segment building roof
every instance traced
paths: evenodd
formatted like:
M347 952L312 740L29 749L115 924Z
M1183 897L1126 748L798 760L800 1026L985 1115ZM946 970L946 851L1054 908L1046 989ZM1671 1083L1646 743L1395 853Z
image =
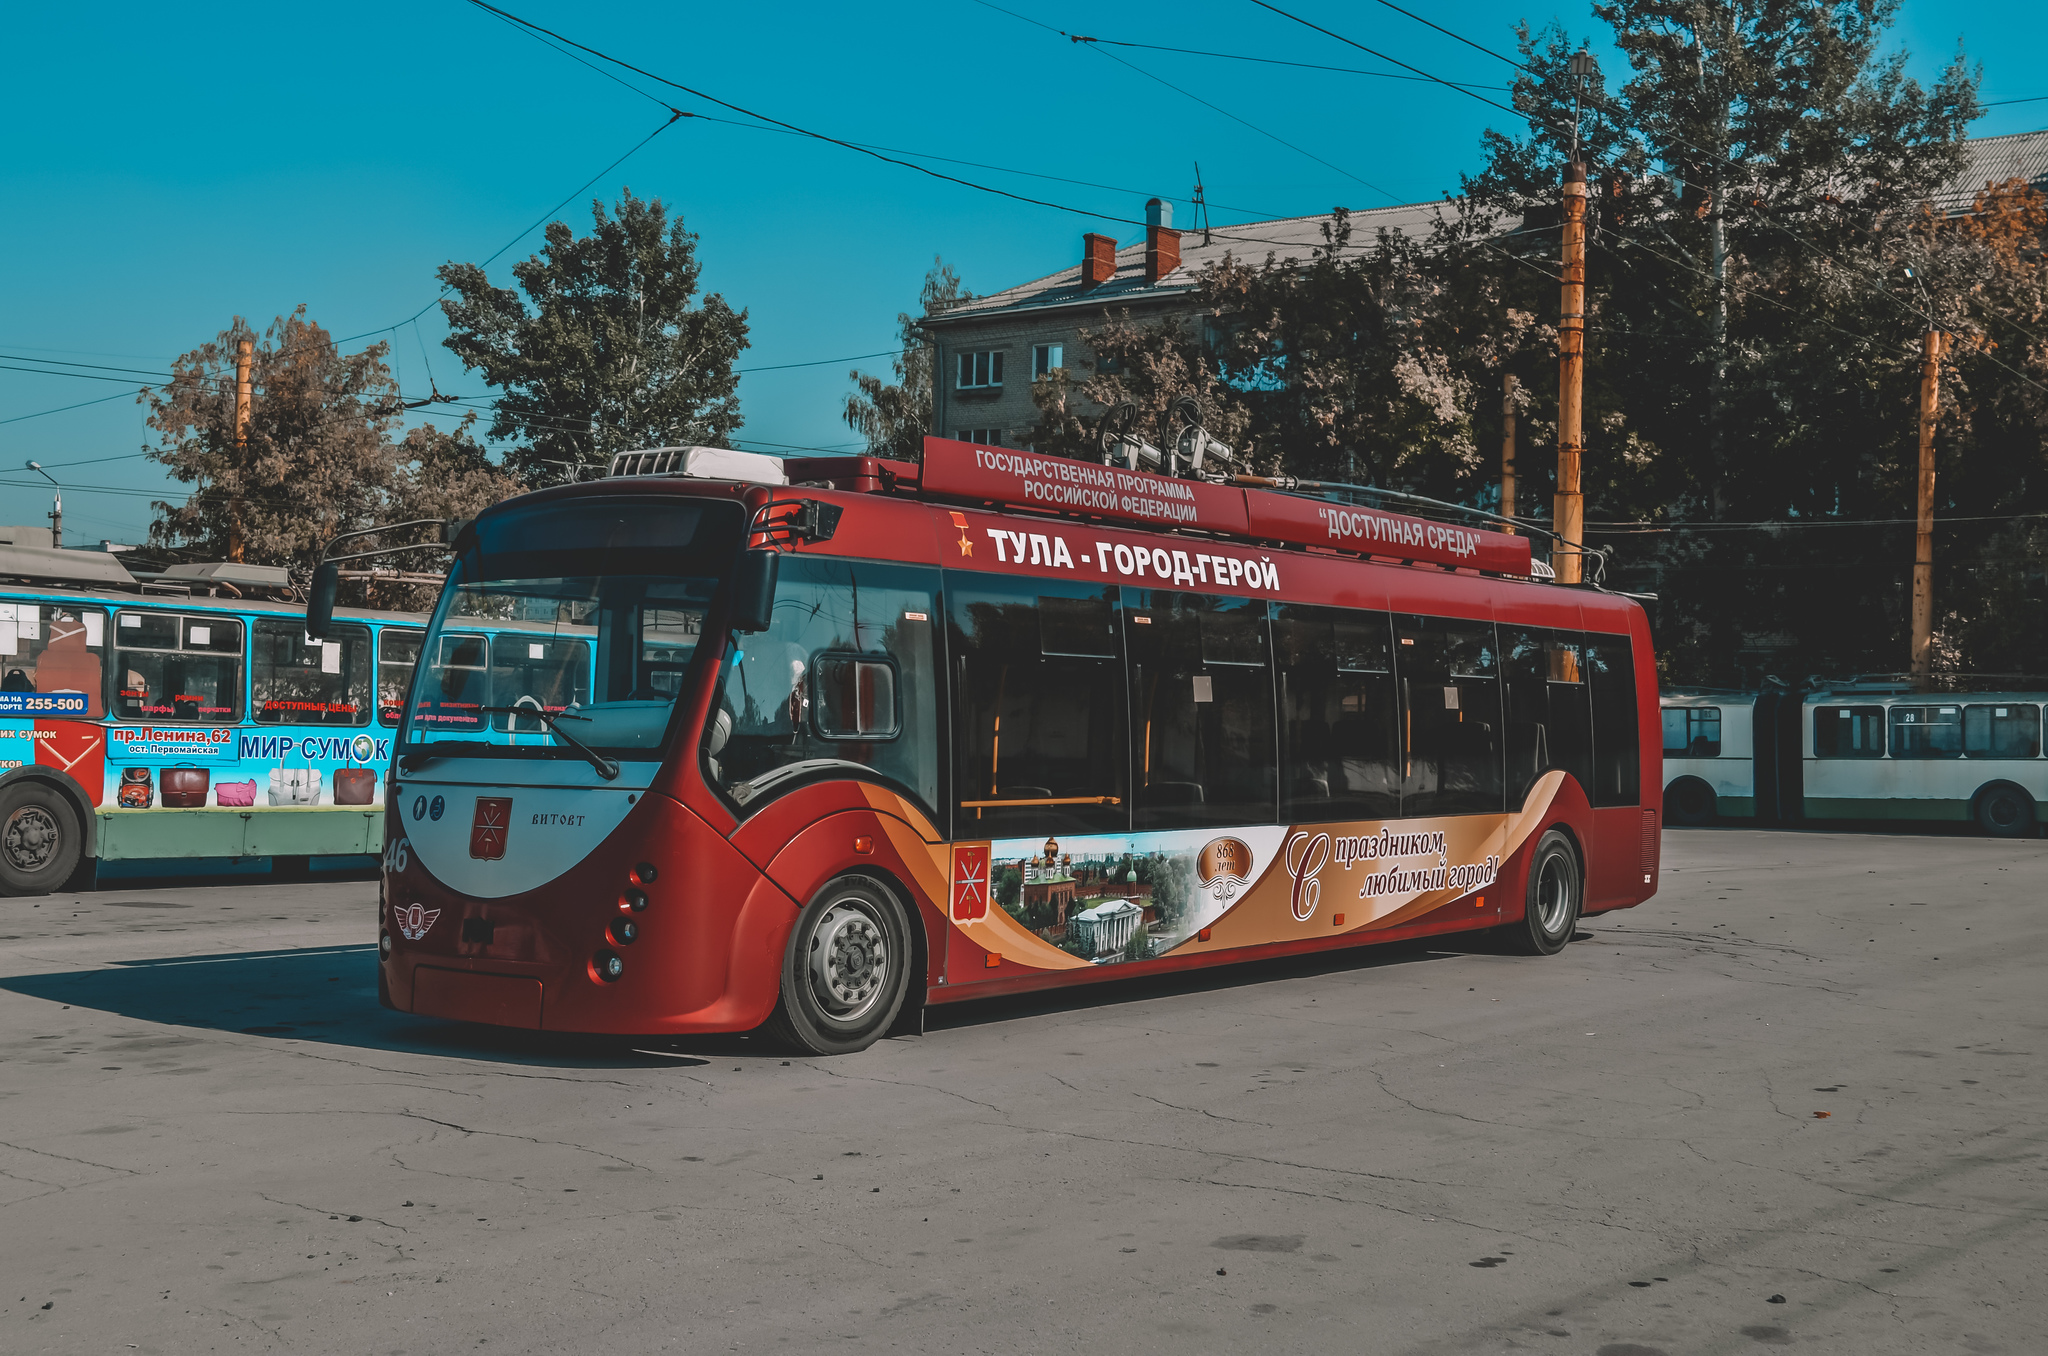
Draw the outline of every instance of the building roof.
M1202 270L1230 255L1243 262L1307 259L1324 244L1324 229L1334 217L1326 213L1194 230L1180 229L1180 265L1155 284L1145 281L1145 246L1142 241L1120 248L1115 254L1116 270L1111 280L1093 287L1083 287L1081 261L1052 274L987 295L947 305L924 318L925 326L942 327L1002 314L1008 316L1078 307L1094 313L1117 305L1136 306L1180 300L1197 288ZM1985 186L2017 177L2048 192L2048 130L1967 140L1969 159L1965 169L1934 197L1934 206L1945 211L1967 211ZM1373 250L1382 229L1413 237L1426 236L1451 205L1445 200L1350 212L1351 232L1346 257Z
M1103 921L1142 911L1141 907L1127 899L1117 899L1103 902L1072 916L1071 921Z
M1947 186L1935 195L1933 206L1945 211L1963 211L1972 207L1978 194L1988 185L2001 184L2016 177L2039 189L2048 191L2048 130L1971 139L1966 143L1969 159L1965 169Z
M1122 303L1138 304L1182 296L1196 289L1203 269L1229 256L1256 264L1270 255L1282 260L1307 258L1324 245L1324 228L1334 218L1328 213L1274 220L1180 231L1180 265L1154 285L1145 281L1145 245L1141 242L1118 249L1115 273L1109 281L1093 287L1083 287L1081 261L1050 275L982 297L956 303L926 317L926 325L945 325L1000 312L1050 310L1073 305L1093 310ZM1350 212L1351 232L1345 256L1363 254L1375 247L1380 229L1416 236L1427 235L1448 204L1442 201Z

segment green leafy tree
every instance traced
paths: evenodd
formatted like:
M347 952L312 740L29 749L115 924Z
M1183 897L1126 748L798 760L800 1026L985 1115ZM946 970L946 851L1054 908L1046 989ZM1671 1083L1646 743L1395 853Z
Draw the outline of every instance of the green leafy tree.
M1242 455L1248 426L1244 405L1238 392L1225 383L1215 360L1196 333L1175 318L1148 323L1133 322L1127 312L1105 316L1103 325L1079 331L1080 350L1067 354L1068 365L1033 381L1031 395L1040 415L1031 444L1041 452L1099 461L1102 451L1097 421L1104 412L1127 402L1137 407L1136 433L1164 451L1180 431L1170 412L1182 400L1193 400L1204 428Z
M301 307L276 319L260 337L243 320L174 361L172 379L162 387L143 387L140 398L160 442L146 453L195 490L183 504L155 502L150 544L199 558L284 565L310 570L330 536L378 522L397 471L398 455L389 435L400 419L399 393L384 362L384 343L344 354ZM244 340L252 342L252 399L246 436L237 431L235 354Z
M559 483L606 464L617 451L653 446L721 444L741 425L734 362L748 343L747 317L715 292L699 297L701 268L696 239L659 199L642 200L625 191L612 214L593 201L593 231L578 237L561 221L547 226L543 250L512 268L519 289L493 287L480 266L450 262L437 273L452 295L441 303L452 331L444 344L500 391L488 437L511 442L505 465L528 485Z
M892 361L896 380L892 383L856 370L848 372L859 391L846 397L843 414L846 424L865 439L869 455L921 462L924 438L932 433L931 421L934 407L936 347L921 326L921 318L972 296L962 285L956 273L940 259L936 259L920 290L920 316L900 312L897 318L902 350Z

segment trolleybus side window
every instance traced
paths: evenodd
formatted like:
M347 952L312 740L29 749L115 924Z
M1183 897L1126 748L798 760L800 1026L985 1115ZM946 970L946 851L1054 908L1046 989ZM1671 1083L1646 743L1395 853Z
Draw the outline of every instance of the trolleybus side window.
M1719 757L1721 752L1721 715L1719 707L1667 707L1662 710L1663 752L1666 757Z
M476 709L491 704L489 677L490 636L473 632L443 631L434 637L426 662L426 669L413 692L413 723L416 741L483 731L488 719Z
M1891 756L1900 759L1944 759L1960 757L1963 751L1962 708L1958 705L1913 705L1895 704L1890 708Z
M1884 752L1884 708L1880 705L1820 706L1813 710L1814 752L1816 758L1881 758Z
M1274 625L1275 669L1279 686L1282 786L1281 817L1284 822L1393 818L1399 815L1400 776L1399 729L1389 618L1383 613L1296 604L1279 605Z
M941 729L936 678L937 571L904 565L787 555L780 562L772 625L766 632L739 636L704 743L705 772L746 810L817 778L869 775L906 793L938 822Z
M243 684L242 621L222 616L123 611L117 614L115 645L116 714L122 719L157 722L231 723L240 717Z
M1594 775L1590 798L1595 806L1633 805L1640 803L1638 704L1630 637L1623 635L1588 634L1584 639L1584 656L1589 682L1593 722Z
M1551 769L1563 770L1575 778L1583 791L1590 793L1591 759L1590 715L1581 646L1576 636L1537 628L1499 627L1505 677L1506 788L1508 809L1520 808L1537 779Z
M285 723L324 726L355 726L369 723L371 650L369 629L357 626L334 626L324 640L310 640L299 620L257 619L252 626L252 704L256 723Z
M1395 617L1397 673L1402 695L1403 796L1401 814L1406 817L1502 811L1504 804L1500 674L1496 636L1492 623L1412 616Z
M1271 822L1277 813L1273 689L1264 600L1125 587L1123 598L1131 689L1135 782L1134 829L1143 831Z
M26 602L0 602L0 691L51 694L71 693L85 696L85 709L42 713L96 719L104 718L104 670L106 614L100 609Z
M558 714L589 703L593 655L589 638L566 637L559 633L567 628L593 636L597 628L592 622L562 624L553 632L506 630L493 635L490 650L490 684L492 706L523 706ZM499 732L547 735L547 722L540 717L501 712L492 717L493 728Z
M424 632L385 627L378 636L377 699L380 723L395 727L403 717L405 700L420 653Z
M1972 704L1964 708L1963 738L1965 755L1974 758L2035 758L2040 753L2040 706L2028 703Z
M1116 588L951 573L947 576L949 642L955 710L955 836L964 839L1128 830L1130 819L1127 689Z

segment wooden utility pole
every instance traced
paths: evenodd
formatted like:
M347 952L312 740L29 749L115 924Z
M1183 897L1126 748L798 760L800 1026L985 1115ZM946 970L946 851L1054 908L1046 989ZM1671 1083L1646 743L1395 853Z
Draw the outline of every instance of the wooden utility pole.
M244 338L238 342L236 357L235 435L237 452L236 486L230 498L228 556L231 561L240 562L244 560L245 548L242 527L239 489L246 467L248 433L251 419L251 389L252 339Z
M1581 482L1584 313L1586 180L1584 166L1575 160L1567 166L1562 187L1563 225L1562 283L1559 340L1558 467L1553 519L1560 540L1553 546L1553 568L1560 583L1582 582L1584 513Z
M1945 335L1936 329L1924 332L1918 427L1917 519L1912 592L1910 671L1916 686L1924 688L1930 684L1932 670L1933 572L1933 523L1935 476L1934 436L1938 410L1940 362Z
M1511 372L1503 375L1503 434L1501 460L1501 515L1512 519L1516 512L1515 456L1517 407L1515 397L1517 379ZM1511 523L1503 528L1512 535L1517 530Z

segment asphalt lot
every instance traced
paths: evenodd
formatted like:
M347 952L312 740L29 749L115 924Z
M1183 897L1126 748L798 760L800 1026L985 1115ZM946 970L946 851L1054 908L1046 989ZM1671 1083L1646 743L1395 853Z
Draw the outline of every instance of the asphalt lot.
M374 883L146 888L0 904L0 1346L7 1353L270 1350L405 1353L682 1350L1558 1352L1602 1356L1743 1352L1790 1344L1826 1352L2039 1353L2048 1341L2048 1124L2041 1076L2048 841L1702 830L1667 833L1661 894L1641 908L1598 918L1556 959L1416 945L1068 997L942 1011L929 1033L838 1060L795 1059L742 1038L644 1049L478 1031L381 1011L373 997Z

